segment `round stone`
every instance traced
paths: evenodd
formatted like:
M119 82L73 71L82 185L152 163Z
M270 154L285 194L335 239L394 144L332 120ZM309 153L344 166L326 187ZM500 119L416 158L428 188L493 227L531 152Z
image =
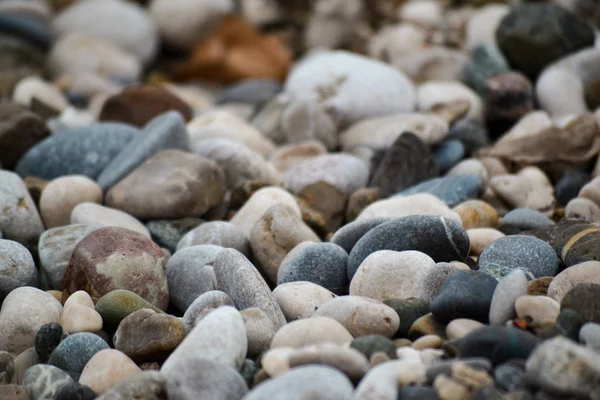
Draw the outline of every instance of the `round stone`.
M135 311L142 309L151 309L158 312L162 311L135 293L127 290L117 289L109 292L100 298L96 303L95 310L102 316L105 328L109 330L115 330L123 319Z
M120 351L113 349L105 349L95 353L92 357L86 364L79 379L79 384L89 386L95 393L102 394L123 379L141 372L140 368L128 357Z
M320 316L314 316L309 318L297 320L289 323L277 331L271 342L270 349L286 347L298 348L303 346L328 342L344 345L349 344L354 339L345 327L335 320L331 318Z
M23 245L11 240L0 239L0 301L5 299L8 294L15 289L24 286L34 285L37 280L37 272L33 258L30 252ZM345 278L345 269L342 274Z
M273 290L273 294L287 321L293 321L298 319L307 318L313 315L320 305L336 297L336 295L328 290L318 285L311 282L306 282L298 281L296 282L291 282L279 285Z
M89 360L98 352L105 349L109 349L109 345L100 337L92 333L76 333L65 338L54 351L48 361L48 363L68 372L81 373Z

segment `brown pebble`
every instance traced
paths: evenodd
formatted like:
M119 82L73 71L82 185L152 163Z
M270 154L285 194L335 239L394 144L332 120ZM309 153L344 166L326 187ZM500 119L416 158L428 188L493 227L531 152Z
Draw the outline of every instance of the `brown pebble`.
M391 360L391 358L384 352L379 351L373 353L370 358L370 363L371 367L373 367L377 365Z
M541 277L528 282L528 295L543 295L543 296L547 295L548 287L552 281L553 277Z
M361 212L370 204L378 200L380 196L378 188L362 188L351 194L348 201L348 205L346 211L346 224L356 219Z

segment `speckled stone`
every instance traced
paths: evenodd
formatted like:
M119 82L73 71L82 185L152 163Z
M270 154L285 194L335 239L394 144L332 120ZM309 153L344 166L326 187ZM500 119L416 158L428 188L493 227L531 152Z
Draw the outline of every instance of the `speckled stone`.
M65 175L84 175L95 180L102 171L118 154L127 143L139 134L139 130L128 125L113 123L98 123L83 128L79 128L57 135L53 135L42 141L28 151L17 164L16 171L21 177L34 176L49 180Z
M50 323L42 326L37 333L35 341L35 350L41 363L47 362L50 356L59 344L67 335L59 323Z
M497 229L508 235L513 234L517 234L523 231L546 228L555 224L549 217L535 210L529 209L521 208L510 211L502 219L502 225Z
M65 338L54 351L49 359L48 363L68 372L81 373L87 362L91 359L93 355L102 350L110 348L108 344L99 336L92 333L76 333Z
M430 307L433 314L439 321L447 323L454 319L461 318L467 318L476 320L484 323L488 323L490 305L497 284L497 280L487 274L477 271L458 271L448 277L442 286L439 294L432 302Z
M250 257L250 244L244 233L231 223L224 221L210 221L202 224L187 232L177 244L177 251L187 247L195 245L214 245L226 248L233 248L239 251L245 255Z
M73 379L65 372L60 369L50 365L40 364L28 369L23 378L23 385L26 389L31 399L52 399L60 387L74 383Z
M373 228L358 241L350 253L348 263L348 275L353 276L355 272L363 261L372 253L379 250L392 250L397 251L414 250L423 252L438 262L443 261L463 260L467 256L469 248L469 241L465 229L457 222L441 217L419 215L395 219Z
M482 180L478 175L470 174L462 175L439 178L427 181L399 193L399 195L408 195L420 193L428 193L434 195L444 201L448 206L452 207L472 198L476 198L482 187Z
M559 260L555 252L549 244L541 240L531 236L519 235L512 235L497 239L485 248L482 252L479 258L479 270L500 278L507 275L516 268L521 268L530 279L546 276L554 276L558 272Z
M341 294L347 291L348 281L346 270L348 255L341 247L331 243L314 243L300 249L284 259L279 268L277 283L278 285L291 282L302 281L312 282L325 288L336 294Z
M30 252L23 245L11 240L0 239L0 302L13 290L19 287L35 284L37 280L37 272L33 258ZM342 274L345 278L345 268L343 268Z

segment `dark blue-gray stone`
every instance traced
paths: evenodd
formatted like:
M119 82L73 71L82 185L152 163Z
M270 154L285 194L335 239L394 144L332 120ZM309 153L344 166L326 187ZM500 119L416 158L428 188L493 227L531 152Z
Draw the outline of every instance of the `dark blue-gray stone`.
M146 160L161 150L174 149L185 151L189 149L189 142L184 119L178 111L170 111L156 117L147 124L143 129L141 133L136 136L124 146L118 155L107 165L99 176L97 181L101 188L105 190L116 184Z
M546 228L555 224L550 218L536 210L524 208L520 208L511 211L502 218L502 225L497 229L508 235L518 234L524 231Z
M280 92L282 88L281 84L274 80L268 79L250 79L232 85L219 93L215 100L215 104L220 104L232 102L244 103L259 107L261 106L273 98L276 94Z
M458 260L462 261L467 257L470 247L468 235L460 223L442 217L427 215L416 215L399 218L395 218L375 227L365 234L356 244L349 255L347 272L350 281L361 264L371 253L382 250L402 251L413 250L420 251L428 255L437 262Z
M99 351L110 348L108 344L101 338L97 335L85 332L83 333L76 333L71 335L64 339L54 351L50 357L48 364L53 365L65 371L80 374L88 361Z
M437 146L434 150L434 159L441 172L444 173L451 169L455 165L465 156L465 148L463 144L460 140L452 139L448 139Z
M356 338L351 342L350 347L355 349L362 353L369 360L373 354L377 352L383 352L393 359L397 358L396 351L396 347L393 341L385 336L374 334L367 335L364 335Z
M483 43L475 47L471 53L470 58L465 67L465 75L467 82L479 95L484 96L486 95L488 80L494 76L510 72L510 68L507 61L502 53L495 44L489 43Z
M471 319L485 323L489 322L489 311L493 295L498 282L495 278L485 273L478 271L467 271L461 270L455 272L446 279L439 293L430 305L430 309L437 321L448 323L455 319L464 318Z
M555 184L555 195L558 202L563 207L567 205L569 201L577 197L582 187L592 179L591 175L587 172L572 168L566 170L559 181Z
M489 359L493 365L498 365L512 359L527 359L532 352L542 341L530 333L516 328L508 327L486 326L473 331L459 341L456 347L458 351L460 358L481 357Z
M450 207L452 207L465 201L477 197L482 187L482 182L480 176L473 174L460 175L438 178L426 181L404 191L398 194L405 196L422 193L426 193L431 194L439 198Z
M160 246L169 249L173 254L176 251L178 243L185 234L202 224L203 220L192 217L181 218L183 219L169 220L153 220L149 221L145 224L152 237L152 240Z
M55 394L53 400L95 400L98 396L90 387L74 382L72 384L68 384L61 387Z
M548 276L555 276L558 271L560 261L554 249L547 243L533 236L521 235L512 235L499 238L484 248L479 258L479 271L485 272L499 279L507 275L515 269L519 268L523 270L529 279L533 279Z
M36 335L35 344L35 349L41 363L45 363L49 358L52 353L63 339L68 336L59 323L51 323L50 324L46 324L41 327Z
M36 18L20 14L4 12L5 13L0 13L0 33L18 37L28 42L45 51L49 49L53 40L53 36L47 24Z
M388 217L373 217L375 218L366 219L352 222L338 229L329 242L336 244L344 249L347 253L351 252L354 246L362 236L375 227L392 219Z
M328 243L315 243L298 250L281 264L279 270L277 284L279 285L290 282L301 281L308 281L314 283L323 287L338 295L347 292L348 280L346 271L347 265L348 255L345 250L336 244Z
M422 386L408 386L401 389L398 393L397 400L439 400L439 397L437 393L432 387Z
M509 392L526 389L528 381L526 374L523 368L511 363L506 363L498 366L494 371L494 380L497 386Z
M105 167L116 157L126 144L141 132L136 128L128 125L116 123L97 123L87 127L75 129L50 136L29 150L18 163L15 170L21 177L35 176L43 179L50 180L66 175L84 175L95 180Z
M478 121L467 118L463 118L453 124L448 133L447 138L460 140L464 146L466 155L468 155L485 146L489 143L490 139L485 125Z

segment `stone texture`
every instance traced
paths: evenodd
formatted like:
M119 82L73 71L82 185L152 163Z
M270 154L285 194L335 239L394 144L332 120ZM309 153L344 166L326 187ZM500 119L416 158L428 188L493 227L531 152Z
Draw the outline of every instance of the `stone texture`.
M271 342L271 349L286 347L298 348L303 346L329 342L341 345L349 344L353 340L352 336L344 326L332 318L320 316L313 316L313 317L292 321L277 331Z
M229 296L223 292L217 290L213 290L204 293L197 297L192 304L188 307L183 316L182 322L183 322L186 333L189 333L200 320L213 310L221 306L228 305L233 306L233 302Z
M313 315L316 309L321 305L335 297L336 295L328 290L312 282L299 281L280 284L273 290L273 294L287 321L293 321L298 319L307 318Z
M61 386L67 385L73 382L73 379L65 372L53 366L40 364L32 367L28 369L23 378L23 385L27 391L30 399L42 399L53 398L55 394Z
M139 368L133 361L120 351L113 349L106 349L98 352L87 362L81 373L79 380L80 384L88 386L97 394L101 394L112 387L120 381L141 372Z
M95 354L102 350L109 349L109 345L100 337L92 333L78 333L70 335L62 341L52 354L47 364L53 365L67 372L72 372L77 374L81 373L88 362Z
M34 283L37 279L37 272L33 258L30 252L23 246L15 241L0 239L0 300L4 300L9 293L13 290L23 286L28 286Z
M148 230L141 222L132 216L122 211L104 206L99 204L86 202L79 204L73 208L70 218L71 224L86 224L97 227L106 227L110 226L123 228L135 231L147 237L150 237Z
M0 107L0 163L5 168L13 168L21 157L32 147L49 135L50 132L43 120L38 116L19 105L14 103L3 103Z
M123 319L135 311L142 309L151 309L158 312L162 311L135 293L128 290L116 289L105 294L96 302L95 309L102 316L105 329L110 330L115 330Z

